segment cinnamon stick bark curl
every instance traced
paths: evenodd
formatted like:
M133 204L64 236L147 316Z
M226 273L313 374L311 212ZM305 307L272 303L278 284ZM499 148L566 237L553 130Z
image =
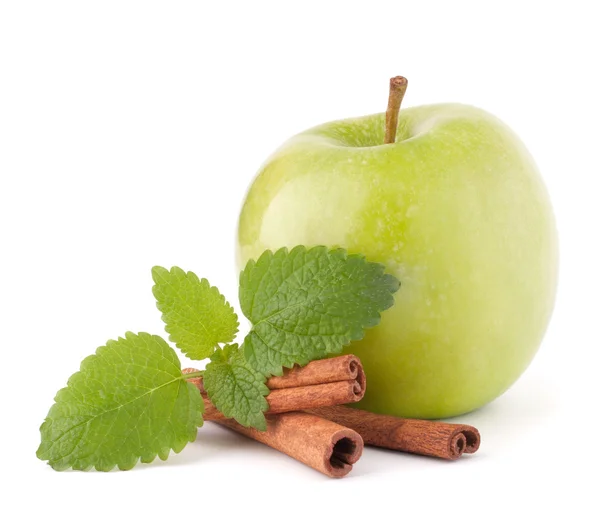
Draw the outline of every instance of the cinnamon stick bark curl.
M296 367L285 371L283 377L271 377L266 384L272 390L266 398L269 405L268 414L275 414L327 406L341 405L361 400L364 395L366 387L366 380L361 362L356 356L346 355L333 358L314 361L303 367ZM227 418L214 406L207 396L201 378L192 378L187 381L195 384L201 391L205 405L204 420L223 420ZM187 368L181 371L185 374L199 371L193 368Z
M278 450L331 477L338 478L345 476L352 470L352 465L361 457L363 449L363 440L357 432L320 417L302 412L291 412L283 414L267 416L267 430L263 432L242 426L233 420L219 420L217 423Z
M302 367L297 366L291 369L284 369L283 376L269 378L266 385L271 389L278 389L291 387L306 386L348 380L357 380L364 391L366 387L366 380L361 362L356 356L349 354L332 358L313 361Z
M464 453L472 454L477 451L480 445L480 435L477 429L471 426L434 421L407 419L372 413L366 411L340 406L315 408L307 411L311 414L317 415L357 431L363 438L365 444L391 449L452 460L458 459Z

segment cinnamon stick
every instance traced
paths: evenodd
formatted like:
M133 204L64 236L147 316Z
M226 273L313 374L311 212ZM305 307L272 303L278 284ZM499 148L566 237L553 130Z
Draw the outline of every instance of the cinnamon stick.
M266 385L273 389L266 398L269 405L268 414L273 414L357 402L363 398L366 387L366 380L360 360L356 356L347 355L328 359L314 361L303 367L296 367L285 371L283 377L271 377ZM206 395L201 378L192 378L187 381L195 384L200 390L203 396L205 407L204 420L223 420L227 418L213 405ZM199 371L192 368L186 368L181 373L186 374Z
M362 436L365 444L402 451L452 460L458 459L464 453L472 454L478 450L480 443L480 435L477 429L471 426L434 421L408 419L376 414L361 410L340 406L314 408L306 412L322 417L354 430Z
M275 414L314 408L330 406L358 401L365 395L357 381L340 381L338 382L292 388L287 388L274 390L266 397L269 407L267 414ZM205 409L203 417L206 420L222 420L227 419L212 403L204 392L203 397Z
M219 420L217 423L278 450L327 475L334 478L340 478L348 474L352 469L352 465L361 457L363 449L363 440L357 432L323 418L303 412L290 412L278 415L267 415L267 430L263 432L242 426L233 420Z
M269 378L266 385L271 389L278 389L292 387L304 386L327 383L345 380L358 380L364 392L366 379L360 360L354 355L349 354L332 358L313 361L302 367L297 366L291 369L284 369L283 376Z

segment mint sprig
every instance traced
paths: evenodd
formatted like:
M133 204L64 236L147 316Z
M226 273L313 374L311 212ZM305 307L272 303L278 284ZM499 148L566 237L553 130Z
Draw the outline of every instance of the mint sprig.
M202 425L203 403L199 391L182 376L180 362L175 352L161 337L142 333L136 334L128 332L125 337L110 341L82 362L80 371L71 376L66 387L59 391L45 421L40 428L42 440L36 456L47 461L55 470L63 470L70 467L76 470L87 470L93 467L97 470L108 471L116 465L122 470L131 469L140 458L145 464L153 461L157 455L165 461L171 451L180 452L187 443L195 440L198 427Z
M42 442L36 454L56 469L98 470L131 469L138 461L151 462L158 456L165 461L171 450L179 452L196 437L197 427L202 425L203 402L199 390L185 379L201 375L210 401L226 416L245 426L266 430L264 411L268 410L266 376L283 374L282 369L340 352L345 344L362 338L364 330L378 324L381 312L393 305L393 295L400 283L379 264L368 262L362 255L352 255L341 249L299 247L266 252L256 261L250 261L240 276L240 305L253 326L241 345L233 344L238 328L238 318L230 304L207 280L175 267L168 270L158 266L151 271L154 281L153 292L170 340L190 359L211 358L204 372L182 375L180 362L174 350L159 336L129 333L115 341L110 341L82 362L80 371L71 376L66 387L59 391L41 429Z

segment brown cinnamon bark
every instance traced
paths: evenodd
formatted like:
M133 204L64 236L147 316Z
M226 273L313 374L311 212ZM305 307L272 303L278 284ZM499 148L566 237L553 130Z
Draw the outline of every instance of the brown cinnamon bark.
M292 387L304 386L328 383L345 380L357 380L361 385L364 392L365 386L365 377L361 362L356 356L350 354L332 358L313 361L302 367L297 366L291 369L284 369L284 376L268 378L267 385L270 389L278 389Z
M266 397L269 407L267 414L274 414L348 403L358 401L363 397L364 393L358 381L350 380L303 387L278 389L273 391ZM203 417L206 420L223 420L227 418L214 406L207 396L203 393L205 409Z
M356 356L351 354L320 360L312 361L303 367L297 366L290 369L284 368L284 372L282 376L273 376L267 380L267 387L274 389L314 385L345 380L357 380L361 386L363 392L366 388L366 379L360 359ZM204 393L203 381L201 377L187 379L197 386ZM194 368L187 368L182 370L183 375L200 371Z
M302 412L291 412L278 415L267 415L267 430L263 432L242 426L233 420L219 420L217 423L278 450L331 477L338 478L345 476L352 470L352 466L361 456L363 449L363 440L357 432L320 417Z
M480 443L480 435L477 429L472 426L433 421L400 418L372 413L365 411L341 406L316 408L306 411L311 414L317 415L352 429L361 435L365 444L391 449L452 460L458 459L464 453L472 454L478 450Z
M351 354L330 359L314 361L304 367L285 370L283 377L272 377L266 385L273 389L266 398L269 405L268 414L280 413L357 402L363 398L366 387L366 381L363 369L359 359ZM215 408L206 395L201 378L192 378L187 381L195 384L200 390L203 395L205 407L204 420L222 420L227 418ZM182 370L183 375L199 371L192 368Z

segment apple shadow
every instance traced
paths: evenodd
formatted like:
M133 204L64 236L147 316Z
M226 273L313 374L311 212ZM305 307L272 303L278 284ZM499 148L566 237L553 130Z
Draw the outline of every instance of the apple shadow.
M413 472L417 469L442 468L453 468L467 465L471 466L511 451L515 443L525 444L536 440L540 430L545 428L547 423L559 412L561 405L561 398L557 387L549 379L528 371L524 376L508 390L494 401L479 409L453 418L441 419L445 422L467 424L478 428L481 434L481 448L473 455L466 454L456 461L452 461L366 446L362 457L357 466L350 475L359 477L380 474L384 472Z
M536 433L559 412L561 405L561 398L557 386L550 382L548 378L533 374L524 376L503 394L495 400L483 407L472 412L456 417L443 420L452 423L462 423L472 425L478 428L482 436L481 447L474 457L492 456L510 448L512 444L524 439L529 434Z

